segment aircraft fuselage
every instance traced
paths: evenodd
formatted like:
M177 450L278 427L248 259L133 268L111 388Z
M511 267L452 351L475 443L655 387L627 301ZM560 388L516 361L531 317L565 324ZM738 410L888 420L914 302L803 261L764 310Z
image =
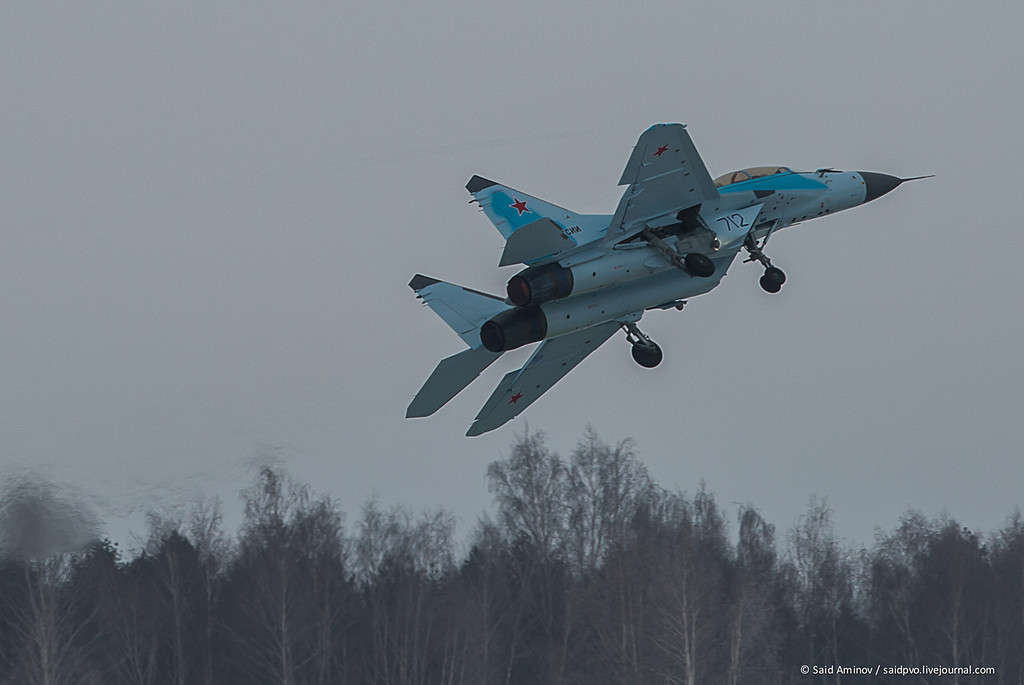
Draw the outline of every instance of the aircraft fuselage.
M857 206L880 195L878 177L895 178L879 174L826 170L806 173L788 172L739 182L719 188L719 197L701 206L698 219L691 216L687 225L672 218L648 227L665 235L659 238L681 255L700 251L714 262L714 273L709 277L694 276L672 264L667 257L638 234L613 246L590 243L549 264L527 268L509 281L510 302L520 305L487 323L480 333L485 347L497 353L613 320L638 320L645 310L677 306L685 300L710 291L718 285L748 236L763 240L769 233L802 222ZM523 278L533 279L541 297L527 297L512 284Z
M768 237L778 230L869 202L909 180L873 172L848 172L826 169L801 174L780 166L747 168L713 180L682 123L654 124L640 135L617 185L626 187L612 215L581 214L481 176L473 175L465 187L475 203L506 241L498 265L522 264L526 267L507 280L506 299L417 274L408 285L470 347L441 361L410 403L407 417L432 415L507 351L540 341L526 364L504 375L466 433L471 436L484 434L512 420L618 331L623 331L634 361L643 368L655 368L663 359L663 351L636 325L646 310L682 308L687 299L709 292L718 285L739 253L765 268L759 282L764 292L779 293L787 277L764 253Z

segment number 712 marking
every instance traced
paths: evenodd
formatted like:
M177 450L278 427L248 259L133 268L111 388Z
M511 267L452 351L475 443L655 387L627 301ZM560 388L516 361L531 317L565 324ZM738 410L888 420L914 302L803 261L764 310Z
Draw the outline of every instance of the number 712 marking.
M749 224L740 213L735 213L731 215L717 218L717 221L726 223L727 230L749 228Z

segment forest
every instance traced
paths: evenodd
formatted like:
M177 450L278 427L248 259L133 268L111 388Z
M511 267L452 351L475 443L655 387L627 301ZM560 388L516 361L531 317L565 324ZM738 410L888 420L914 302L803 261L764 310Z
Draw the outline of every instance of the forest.
M422 513L369 501L350 518L335 501L294 480L280 467L264 466L243 489L244 522L229 536L216 500L201 500L176 518L152 514L144 548L129 557L102 538L74 551L35 557L9 544L0 548L0 684L72 684L455 684L754 683L1024 683L1024 516L1012 511L1002 528L989 534L968 530L947 515L932 519L911 510L867 547L848 545L836 536L828 502L814 498L792 528L780 532L750 505L728 514L702 485L689 495L665 490L654 483L630 439L610 445L588 428L567 459L549 449L542 432L523 433L485 473L494 508L458 539L453 516L443 508ZM8 493L0 511L15 505Z

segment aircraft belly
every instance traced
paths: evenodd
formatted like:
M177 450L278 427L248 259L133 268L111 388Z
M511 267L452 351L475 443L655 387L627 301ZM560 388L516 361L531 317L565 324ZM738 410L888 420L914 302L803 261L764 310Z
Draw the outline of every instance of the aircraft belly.
M571 268L573 279L573 294L583 294L593 291L602 290L621 285L642 277L648 277L658 271L671 268L669 263L650 247L644 246L635 248L612 250L604 250L591 260L563 265Z
M718 285L735 256L734 250L730 255L712 258L716 265L716 272L711 278L694 278L680 269L670 268L638 281L631 281L621 285L573 296L540 305L547 320L547 338L551 338L609 321L618 319L632 313L656 307L667 302L689 298L708 292Z

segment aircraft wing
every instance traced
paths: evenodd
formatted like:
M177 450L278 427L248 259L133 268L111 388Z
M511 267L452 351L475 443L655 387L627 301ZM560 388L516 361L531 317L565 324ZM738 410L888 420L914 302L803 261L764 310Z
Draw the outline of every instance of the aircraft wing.
M606 245L617 243L639 232L647 225L660 225L657 220L666 216L665 223L673 222L678 212L718 197L719 193L683 124L656 124L641 134L622 175L618 185L629 185L622 197L609 227L605 240Z
M475 436L496 429L522 412L611 336L621 326L616 322L608 322L546 340L540 344L523 367L507 374L499 384L477 416L466 435Z

